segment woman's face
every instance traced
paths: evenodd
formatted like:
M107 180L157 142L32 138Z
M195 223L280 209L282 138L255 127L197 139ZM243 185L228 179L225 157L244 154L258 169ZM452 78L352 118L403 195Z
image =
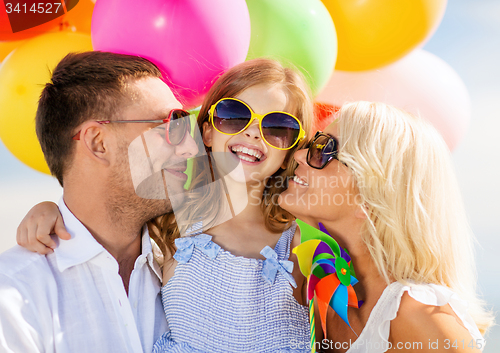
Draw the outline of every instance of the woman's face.
M315 169L308 165L306 160L307 156L307 149L297 150L294 157L298 163L298 167L295 171L295 178L289 182L288 189L281 194L278 200L280 206L291 213L298 218L311 224L330 222L338 220L346 219L346 217L354 216L359 207L356 201L360 201L355 183L349 168L336 159L332 159L323 169ZM325 133L338 139L337 129L334 122L325 129Z
M241 173L233 172L229 175L238 181L249 183L260 183L266 178L274 174L284 163L287 151L275 149L265 143L260 133L258 120L254 120L248 128L236 135L229 135L223 134L214 129L211 123L205 122L203 126L203 139L206 146L211 147L219 167L232 166L241 163L242 168L238 169ZM255 113L263 115L272 111L283 111L287 102L287 97L280 85L263 84L250 87L234 97L247 103Z

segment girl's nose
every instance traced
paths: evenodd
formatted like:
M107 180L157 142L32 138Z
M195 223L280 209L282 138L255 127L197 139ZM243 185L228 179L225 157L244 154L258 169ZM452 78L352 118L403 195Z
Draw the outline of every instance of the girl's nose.
M260 129L259 128L259 124L257 120L254 120L251 124L247 129L245 129L243 133L248 137L252 139L259 140L261 139Z

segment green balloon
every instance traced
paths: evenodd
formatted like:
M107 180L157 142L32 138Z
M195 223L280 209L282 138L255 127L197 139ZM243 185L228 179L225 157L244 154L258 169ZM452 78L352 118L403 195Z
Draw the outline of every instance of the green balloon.
M326 85L334 69L337 56L337 38L335 28L329 12L320 0L246 0L249 11L251 23L251 40L247 60L259 57L269 57L280 61L286 66L297 68L303 73L311 88L314 96Z

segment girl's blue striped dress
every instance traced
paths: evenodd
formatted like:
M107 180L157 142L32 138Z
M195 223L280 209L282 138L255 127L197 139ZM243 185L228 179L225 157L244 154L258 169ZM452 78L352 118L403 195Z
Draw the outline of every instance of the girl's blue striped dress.
M174 256L178 263L174 275L162 289L163 305L170 330L163 335L155 344L153 353L172 352L310 352L309 345L310 336L307 306L300 305L293 296L293 289L296 285L292 275L293 263L289 260L290 246L296 227L295 222L292 227L283 232L274 249L267 246L260 252L267 260L253 259L233 255L213 242L210 235L202 233L193 236L176 239L177 251Z

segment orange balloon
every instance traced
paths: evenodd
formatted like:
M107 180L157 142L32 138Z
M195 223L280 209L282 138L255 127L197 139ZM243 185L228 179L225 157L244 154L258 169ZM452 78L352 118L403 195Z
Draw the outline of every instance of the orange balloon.
M90 34L91 30L91 22L93 10L94 10L95 2L90 0L80 0L74 8L70 9L61 21L62 25L61 26L63 30L69 30L75 33L75 31L87 34Z
M389 64L398 60L423 43L426 39L430 37L441 21L446 7L447 0L365 0L361 1L349 0L322 0L331 15L337 31L338 47L338 55L335 69L346 71L359 71L375 69Z
M18 15L16 24L20 22L27 26L31 22L40 20L48 14L30 12L30 10L38 10L35 8L31 9L32 3L14 2L8 2L8 8L6 8L4 1L0 1L0 41L16 41L33 37L44 33L50 30L58 30L61 17L58 17L34 27L28 28L14 32L11 26L11 19L13 18L8 16L8 10L13 15ZM53 6L59 2L57 0L50 4L51 10L54 11L54 16L60 13L61 16L64 14L64 10L62 6L59 7ZM44 2L38 4L42 6L39 10L46 11L50 5ZM16 8L17 4L20 7Z

